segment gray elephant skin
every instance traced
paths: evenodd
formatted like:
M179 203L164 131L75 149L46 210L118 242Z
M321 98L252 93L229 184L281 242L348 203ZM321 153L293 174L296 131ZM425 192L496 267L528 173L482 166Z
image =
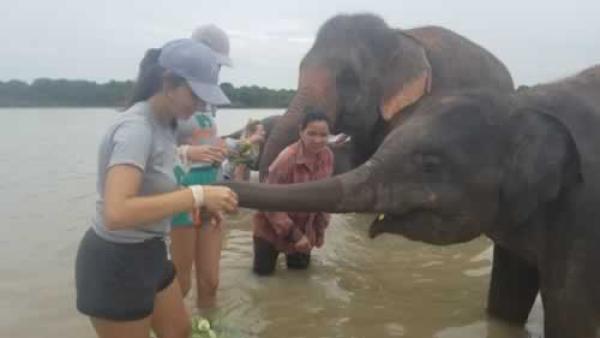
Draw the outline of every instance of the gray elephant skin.
M402 124L388 134L373 156L359 167L330 179L302 184L272 185L253 183L229 183L239 193L241 206L266 210L273 210L382 213L371 223L370 234L373 238L382 233L400 234L414 240L443 245L468 241L483 234L494 241L494 256L487 309L493 316L521 325L525 323L537 293L541 294L544 311L545 338L600 337L600 157L600 66L596 66L567 79L506 94L483 90L462 90L430 96L419 102Z

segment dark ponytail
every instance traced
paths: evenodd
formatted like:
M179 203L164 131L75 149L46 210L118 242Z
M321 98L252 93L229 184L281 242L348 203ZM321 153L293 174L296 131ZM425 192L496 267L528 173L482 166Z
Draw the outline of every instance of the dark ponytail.
M126 109L130 108L133 105L138 102L146 100L155 94L161 89L162 83L162 78L165 72L164 68L159 65L158 61L161 51L159 48L152 48L147 50L144 57L139 65L138 75L135 83L133 89L131 96L126 105Z
M170 87L176 87L185 83L186 83L185 79L171 72L165 70L159 63L159 59L161 52L161 48L152 48L147 50L139 66L138 76L133 89L131 97L128 101L125 109L129 108L138 102L147 100L162 89L163 83L167 83Z

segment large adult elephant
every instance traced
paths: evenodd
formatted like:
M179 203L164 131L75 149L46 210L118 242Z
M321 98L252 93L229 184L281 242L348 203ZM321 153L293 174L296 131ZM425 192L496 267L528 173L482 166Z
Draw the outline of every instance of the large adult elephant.
M487 88L503 92L510 92L514 90L512 79L506 67L493 55L482 47L459 35L444 28L431 26L402 30L390 28L380 17L367 14L335 16L323 24L312 47L301 61L297 93L292 100L286 113L277 123L265 145L260 165L262 175L280 151L298 138L298 127L304 114L304 108L310 106L317 107L325 111L334 123L334 132L351 135L351 142L340 149L336 149L336 162L349 164L338 171L343 171L362 163L372 155L388 132L396 128L414 104L426 96L460 88Z
M524 324L539 290L543 299L546 338L600 337L600 182L600 65L562 81L534 87L507 95L482 91L449 93L424 99L402 125L391 132L373 156L358 168L330 179L303 184L277 185L232 183L231 187L239 193L241 206L270 210L324 211L333 212L381 212L369 228L372 237L384 232L400 234L412 239L435 244L447 244L468 241L484 233L495 242L493 266L488 301L488 313L515 323Z

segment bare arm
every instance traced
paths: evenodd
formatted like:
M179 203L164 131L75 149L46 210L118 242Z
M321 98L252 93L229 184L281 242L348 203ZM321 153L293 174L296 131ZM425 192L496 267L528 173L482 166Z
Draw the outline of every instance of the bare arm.
M187 156L188 161L193 162L216 162L220 163L224 161L227 151L224 147L205 145L189 145L186 152L185 156Z
M194 199L191 189L187 188L172 192L150 196L138 196L143 174L139 168L128 165L116 165L109 169L105 183L104 196L105 203L104 214L107 228L113 230L134 227L156 221L177 213L194 209ZM224 211L231 212L237 208L237 196L229 188L216 186L204 186L204 206L212 212Z

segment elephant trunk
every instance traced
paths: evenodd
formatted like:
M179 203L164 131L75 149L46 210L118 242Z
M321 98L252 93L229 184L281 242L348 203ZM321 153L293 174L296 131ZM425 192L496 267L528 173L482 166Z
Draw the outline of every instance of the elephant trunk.
M299 129L305 114L305 108L311 106L321 109L326 112L333 124L335 124L336 110L335 100L336 96L336 90L329 70L321 65L307 64L300 71L298 90L291 102L286 113L279 119L271 131L269 136L265 144L260 160L259 168L261 181L263 181L269 166L283 149L290 144L296 141L299 137Z
M319 211L336 213L353 212L365 212L373 210L378 197L375 189L369 188L374 169L366 164L347 173L330 178L306 183L288 184L284 185L251 183L230 181L226 182L221 182L217 184L228 186L238 194L240 206L267 211Z
M299 137L298 128L300 125L304 115L303 109L306 103L307 90L300 91L295 95L290 104L287 111L277 122L271 131L269 137L264 145L259 164L260 180L263 181L269 166L283 149L290 144L296 141Z

